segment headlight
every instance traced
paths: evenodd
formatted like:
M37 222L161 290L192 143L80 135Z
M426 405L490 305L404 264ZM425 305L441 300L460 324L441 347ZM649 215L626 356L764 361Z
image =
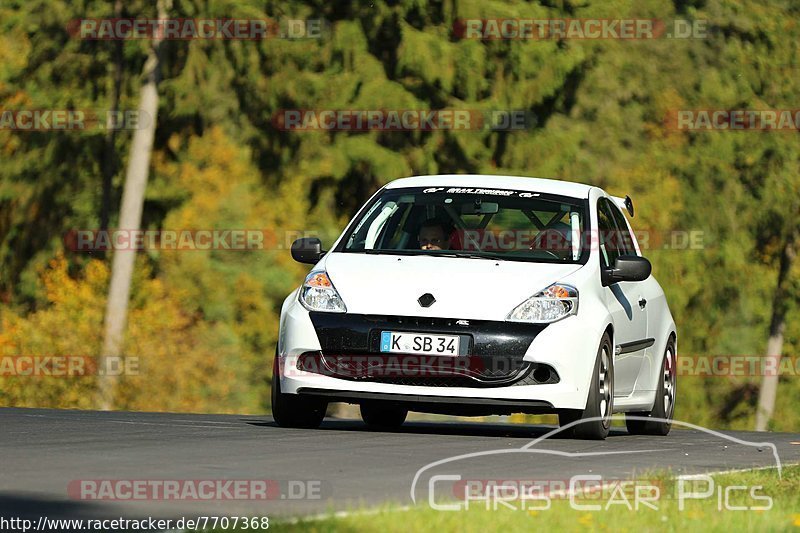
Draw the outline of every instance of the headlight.
M314 271L307 276L301 289L299 295L299 299L302 305L307 309L311 311L336 312L346 312L346 308L344 303L326 273L322 271Z
M507 320L518 322L551 323L562 319L577 312L578 302L578 292L576 288L569 285L556 283L534 295L520 304L508 315Z

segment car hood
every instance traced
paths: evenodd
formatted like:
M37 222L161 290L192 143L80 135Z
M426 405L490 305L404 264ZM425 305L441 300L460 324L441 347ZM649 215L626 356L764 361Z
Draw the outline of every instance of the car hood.
M434 317L482 320L503 320L513 308L532 295L553 283L561 280L582 267L577 264L556 264L447 257L382 255L373 255L358 253L330 253L318 266L325 269L344 302L349 313ZM417 300L424 293L431 293L437 300L429 307L422 307Z

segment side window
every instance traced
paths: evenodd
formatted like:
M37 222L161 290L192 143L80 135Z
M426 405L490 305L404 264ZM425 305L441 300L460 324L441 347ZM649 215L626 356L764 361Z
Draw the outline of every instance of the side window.
M628 226L623 214L617 206L609 202L607 202L619 231L619 239L618 246L620 249L620 254L637 255L636 249L634 243L633 238L628 228Z
M614 221L614 217L607 200L604 198L598 199L598 236L601 261L601 265L605 268L612 266L615 262L617 257L625 252L620 250L619 241L619 233Z

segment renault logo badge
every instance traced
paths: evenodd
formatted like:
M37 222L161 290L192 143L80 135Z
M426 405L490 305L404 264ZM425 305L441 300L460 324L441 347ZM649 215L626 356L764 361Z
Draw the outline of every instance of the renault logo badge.
M426 293L421 296L417 300L420 305L421 306L426 308L430 306L437 301L434 296L430 293Z

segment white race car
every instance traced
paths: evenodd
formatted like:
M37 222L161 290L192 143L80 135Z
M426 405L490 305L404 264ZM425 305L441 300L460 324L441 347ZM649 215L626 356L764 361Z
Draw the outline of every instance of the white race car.
M601 439L608 435L612 412L626 412L629 433L665 435L670 431L676 395L676 328L664 295L621 209L634 214L632 200L612 197L597 187L563 181L518 177L463 175L406 177L387 184L367 201L327 253L315 237L295 240L291 252L295 260L314 265L303 284L283 302L272 382L272 409L277 424L288 427L318 427L330 401L359 404L363 420L372 427L397 427L405 421L408 411L461 415L558 413L560 425L570 424L575 437Z

